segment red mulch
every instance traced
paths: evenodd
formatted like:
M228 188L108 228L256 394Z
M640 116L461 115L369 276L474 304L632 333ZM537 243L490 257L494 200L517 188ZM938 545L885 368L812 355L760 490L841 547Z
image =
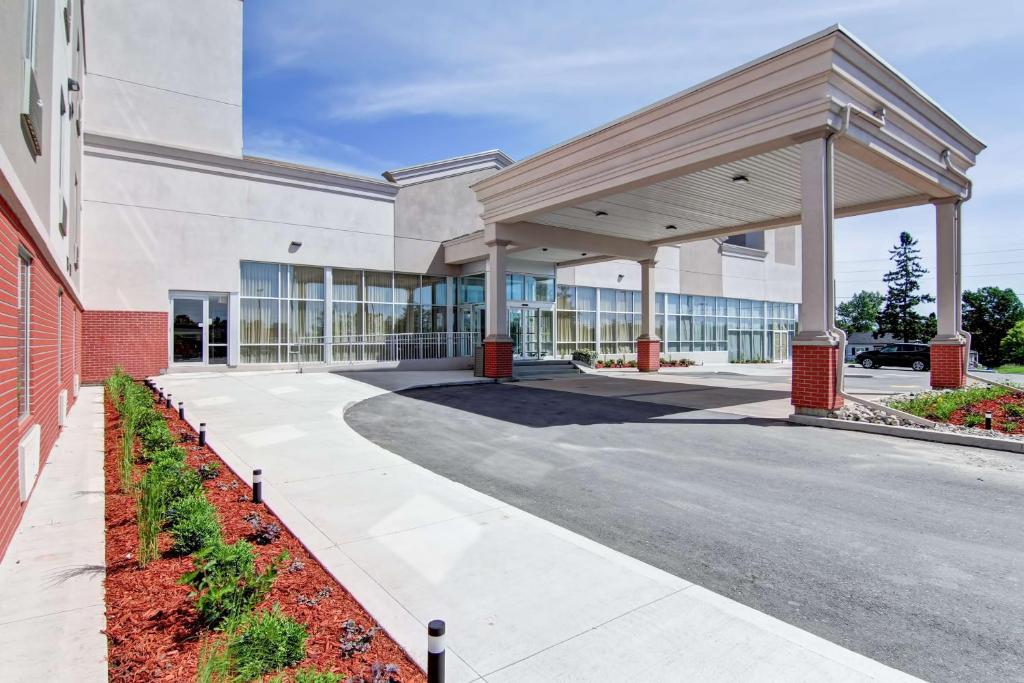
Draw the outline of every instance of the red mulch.
M1006 433L1020 435L1024 434L1024 417L1017 417L1006 413L1007 406L1012 405L1020 406L1024 410L1024 393L1013 393L995 399L983 400L956 411L950 417L948 422L957 425L964 425L968 415L979 415L983 417L986 412L992 412L992 422L993 430L1000 431ZM1007 427L1007 423L1016 423L1016 427L1012 429ZM976 428L984 430L983 423Z
M109 400L105 400L106 592L109 675L110 681L194 681L202 632L187 596L189 588L176 582L193 567L191 558L170 555L170 540L165 532L160 540L161 557L143 569L136 563L137 529L133 497L120 493L117 461L120 433L117 414ZM354 598L332 578L266 506L251 504L251 489L222 463L218 477L204 483L208 499L218 508L226 543L251 536L252 528L242 517L257 510L263 521L278 524L282 530L279 540L264 546L253 544L260 569L284 549L290 556L261 608L279 603L285 613L308 627L307 658L295 668L312 667L352 676L367 675L375 662L397 664L402 682L422 683L426 676L385 631L378 631L368 652L342 660L339 649L342 622L351 619L364 628L379 626ZM194 431L171 410L160 408L174 434L191 437L180 445L187 450L189 466L221 460L209 447L198 447ZM312 607L297 603L298 596L313 597L326 587L331 594ZM304 565L301 571L289 572L284 569L295 559Z

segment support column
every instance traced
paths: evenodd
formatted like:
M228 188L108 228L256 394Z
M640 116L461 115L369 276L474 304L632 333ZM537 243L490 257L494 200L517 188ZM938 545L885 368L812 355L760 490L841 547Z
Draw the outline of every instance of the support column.
M513 377L513 343L508 331L506 279L506 248L509 242L504 240L495 239L487 242L488 250L488 271L486 275L486 336L483 342L484 350L484 376L497 379L504 379Z
M655 281L656 263L655 259L647 259L639 262L641 266L642 311L641 320L641 333L636 341L637 359L637 367L640 372L657 372L660 367L660 353L661 341L656 332L656 285Z
M936 283L937 334L930 344L930 358L931 386L936 389L960 388L966 385L967 344L959 329L961 298L959 201L956 197L934 202L936 214L936 252L937 258Z
M831 146L825 138L818 138L801 143L801 192L802 198L801 219L802 299L799 311L799 330L793 341L791 400L798 414L825 415L843 406L843 399L839 392L838 373L841 368L839 341L830 331L834 313L833 285L831 279L833 213L832 194L833 187Z

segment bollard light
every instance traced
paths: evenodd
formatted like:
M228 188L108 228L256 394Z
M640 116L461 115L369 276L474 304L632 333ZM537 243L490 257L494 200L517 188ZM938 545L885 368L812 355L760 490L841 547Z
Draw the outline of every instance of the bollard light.
M433 620L428 623L427 676L428 683L444 683L445 677L445 636L446 628L444 620Z
M199 428L198 445L201 447L206 445L206 423L201 421Z
M172 394L168 393L167 395L166 393L166 401L165 405L167 409L173 409L173 405Z
M179 419L184 420L185 416L185 414L183 402L179 401L178 404L178 413Z
M992 412L985 412L985 430L992 430Z
M262 469L254 469L252 477L252 502L256 504L262 503Z

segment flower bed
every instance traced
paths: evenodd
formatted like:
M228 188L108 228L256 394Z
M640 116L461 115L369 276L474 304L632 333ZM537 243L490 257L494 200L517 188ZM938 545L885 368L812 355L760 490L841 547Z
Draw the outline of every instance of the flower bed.
M637 368L637 360L614 359L609 360L596 360L593 366L598 369L616 369ZM695 361L686 358L678 359L672 359L662 358L660 361L660 367L691 367L697 364Z
M892 397L884 402L889 406L936 422L966 428L980 428L984 430L986 413L992 413L992 430L1011 435L1024 435L1024 392L998 386L983 386L952 390L923 392L916 394Z
M251 488L230 472L211 449L199 446L194 431L172 411L155 405L147 389L140 389L152 423L165 422L175 443L185 452L182 481L193 482L201 491L192 490L158 517L154 558L141 562L140 511L153 488L142 479L151 467L177 467L161 456L154 459L144 446L147 428L137 429L140 437L132 440L132 458L126 458L122 447L123 421L109 385L105 401L106 591L109 674L110 681L193 681L266 680L306 683L357 682L425 681L424 674L342 586L338 584L265 506L251 503ZM247 582L256 600L233 616L210 626L210 610L197 610L197 594L211 597L214 592L183 584L184 575L204 566L203 554L236 551L255 556L255 573L230 587L242 590ZM253 587L261 580L272 582L264 595ZM202 549L190 555L183 546L200 544ZM174 523L168 532L168 514Z

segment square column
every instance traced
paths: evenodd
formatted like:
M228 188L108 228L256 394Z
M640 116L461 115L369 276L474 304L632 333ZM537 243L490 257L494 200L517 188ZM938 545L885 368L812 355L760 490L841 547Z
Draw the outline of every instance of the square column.
M484 376L497 379L504 379L513 377L513 343L508 331L506 276L506 248L509 242L502 240L487 241L488 251L488 271L486 277L486 336L483 342L484 352Z
M931 386L936 389L964 387L966 383L967 353L967 340L960 334L961 302L960 241L959 201L956 197L934 202L936 214L936 253L937 257L936 284L937 335L930 343Z
M802 299L799 311L799 331L793 340L791 399L797 413L823 415L842 407L843 399L839 392L838 374L841 370L839 339L830 331L834 314L831 275L833 215L832 196L833 188L831 146L823 137L801 142L801 217Z
M641 333L636 341L637 357L637 366L640 372L657 372L660 367L660 355L661 341L656 332L656 285L655 281L656 263L655 259L647 259L639 262L641 266L641 298L642 302Z

